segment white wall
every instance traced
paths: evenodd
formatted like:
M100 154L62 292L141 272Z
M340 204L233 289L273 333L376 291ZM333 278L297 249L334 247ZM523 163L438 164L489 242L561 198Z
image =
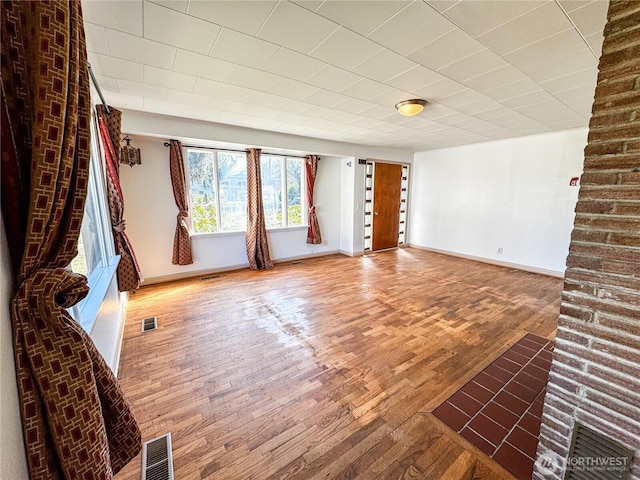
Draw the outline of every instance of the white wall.
M19 480L28 478L19 404L19 400L17 388L10 316L10 303L13 287L10 259L4 227L4 223L0 221L0 267L1 271L0 286L0 408L0 431L2 436L0 452L0 479L6 479Z
M411 245L476 257L560 275L564 272L579 187L569 186L570 178L581 176L583 163L583 150L586 144L587 128L417 153L414 158L410 196L409 241ZM498 254L498 248L503 248L503 254Z
M172 193L169 172L169 150L162 144L169 138L181 139L185 144L226 146L233 148L259 147L271 152L280 153L286 150L293 154L312 153L321 155L314 197L323 240L321 245L306 245L306 229L275 230L268 233L271 258L276 261L312 256L342 251L349 254L362 252L362 228L357 226L358 213L357 208L363 194L359 181L357 158L373 157L405 162L413 160L409 152L355 145L184 119L124 111L122 132L132 135L134 146L141 148L142 165L133 167L122 166L120 174L125 203L126 232L132 243L147 283L181 277L248 266L244 233L197 235L192 237L194 264L187 266L171 265L172 248L177 212ZM352 167L345 171L347 160L352 160Z

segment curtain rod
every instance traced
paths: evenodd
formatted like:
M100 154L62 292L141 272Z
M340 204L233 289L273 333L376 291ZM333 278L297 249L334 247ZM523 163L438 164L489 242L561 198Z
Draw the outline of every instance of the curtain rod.
M88 70L93 84L96 89L99 96L105 108L108 115L110 115L110 109L108 105L106 103L104 99L103 95L96 79L92 70L91 64L88 64Z
M183 145L181 146L188 148L194 148L214 150L221 151L233 152L246 153L246 150L234 149L219 148L211 147L206 147L190 145ZM263 154L269 156L277 156L299 158L306 158L305 156L293 155L281 154L265 152L260 152ZM163 142L165 147L169 147L171 143L167 142Z

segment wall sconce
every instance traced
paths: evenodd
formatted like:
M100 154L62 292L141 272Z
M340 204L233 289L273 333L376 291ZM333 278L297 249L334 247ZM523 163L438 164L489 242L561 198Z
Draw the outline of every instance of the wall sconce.
M141 159L140 148L137 148L130 145L130 139L128 135L124 137L123 141L127 144L121 147L121 154L120 163L128 164L131 168L132 166L141 164Z

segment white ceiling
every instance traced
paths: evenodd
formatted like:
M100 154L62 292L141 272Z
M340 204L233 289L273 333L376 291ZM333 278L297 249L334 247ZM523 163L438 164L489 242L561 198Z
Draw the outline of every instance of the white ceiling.
M604 0L414 0L333 0L259 1L150 0L106 1L82 0L90 62L107 102L116 107L340 141L418 151L587 126L591 109L608 2ZM403 117L394 110L395 102L420 97L430 102L417 117Z

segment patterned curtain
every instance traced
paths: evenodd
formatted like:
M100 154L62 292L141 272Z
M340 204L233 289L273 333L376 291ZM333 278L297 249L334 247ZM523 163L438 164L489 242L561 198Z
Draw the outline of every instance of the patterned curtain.
M306 187L307 203L309 206L308 229L307 236L307 244L321 244L322 242L320 229L316 214L315 208L313 200L315 180L316 178L319 158L315 155L308 155L305 157L306 179Z
M109 106L109 115L104 105L96 105L101 139L104 146L107 174L107 190L111 223L116 254L121 256L117 269L117 275L119 291L123 292L136 290L142 282L143 278L133 249L125 232L126 224L124 217L124 201L119 178L119 162L121 126L121 118L122 112Z
M17 290L11 304L14 349L27 461L31 479L91 478L110 479L140 451L140 431L117 380L85 332L65 311L89 293L86 278L65 268L77 254L77 243L84 211L89 171L89 134L90 104L86 50L80 2L16 2L2 1L2 141L3 165L14 165L2 175L3 194L26 202L26 217L16 222L7 222L7 237L18 237L22 245L20 257L11 259L18 267L15 279ZM10 207L3 204L3 217L17 214L7 212ZM7 178L17 172L18 178Z
M270 258L267 238L262 196L260 160L261 149L246 149L247 165L247 219L246 240L247 254L251 270L266 269L271 269L274 265Z
M193 264L191 241L188 227L186 221L188 217L188 200L186 194L186 179L184 167L183 152L181 142L174 140L170 140L170 172L174 198L177 207L179 211L177 218L177 224L174 239L172 264L179 265Z

